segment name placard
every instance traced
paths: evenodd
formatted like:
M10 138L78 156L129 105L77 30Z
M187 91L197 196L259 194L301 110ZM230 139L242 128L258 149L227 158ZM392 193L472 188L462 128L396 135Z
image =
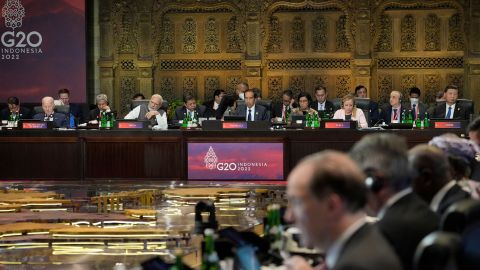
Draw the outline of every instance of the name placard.
M23 121L22 124L22 129L48 129L48 124L47 122L31 121L33 122Z
M325 122L325 128L328 129L350 129L351 127L351 122L349 121L345 121L347 122Z
M144 127L144 122L138 121L118 121L118 128L121 129L143 129Z
M436 121L434 124L434 128L437 129L458 129L462 128L462 123L459 121Z
M248 127L248 126L247 122L243 121L241 122L222 122L222 129L247 129Z

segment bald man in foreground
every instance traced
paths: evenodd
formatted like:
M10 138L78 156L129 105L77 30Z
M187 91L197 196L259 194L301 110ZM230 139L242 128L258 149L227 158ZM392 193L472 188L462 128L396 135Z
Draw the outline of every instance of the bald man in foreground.
M60 128L67 128L67 126L66 115L54 111L55 106L53 97L45 96L47 97L42 98L42 105L43 113L38 113L34 115L33 119L44 121L49 121L53 122L55 127Z
M360 269L379 270L393 270L402 269L401 264L391 247L376 228L366 222L365 206L367 201L367 192L364 182L365 176L358 166L345 154L334 151L325 151L307 157L298 164L288 177L287 193L289 205L285 214L285 219L296 224L302 233L301 238L304 245L325 251L326 255L324 268L332 270ZM294 256L284 262L288 270L307 270L312 268L303 257Z

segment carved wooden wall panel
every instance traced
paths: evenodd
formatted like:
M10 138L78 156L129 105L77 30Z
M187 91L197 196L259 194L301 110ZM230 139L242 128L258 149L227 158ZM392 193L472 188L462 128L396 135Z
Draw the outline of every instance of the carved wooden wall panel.
M436 91L442 90L447 83L459 84L463 97L480 98L473 87L480 84L480 50L476 49L480 35L471 29L480 29L480 19L476 19L472 0L357 0L292 0L288 1L260 0L192 0L178 1L156 0L102 0L99 5L100 55L98 62L100 69L100 90L111 96L115 107L124 113L124 107L133 93L141 92L148 96L159 92L166 100L180 99L185 92L192 92L201 100L210 99L214 90L218 88L233 92L239 82L246 81L253 87L261 88L264 96L273 99L279 99L283 90L290 89L296 94L303 90L312 93L316 85L327 86L330 98L339 97L351 92L358 83L366 85L371 97L386 103L391 90L397 90L407 93L409 87L416 86L422 90L422 96L427 102L432 100Z

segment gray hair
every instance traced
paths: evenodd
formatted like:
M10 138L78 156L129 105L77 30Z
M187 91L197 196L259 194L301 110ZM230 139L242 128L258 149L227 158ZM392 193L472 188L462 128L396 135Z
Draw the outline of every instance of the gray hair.
M410 177L407 152L408 148L405 139L397 135L391 134L374 134L370 135L367 135L354 145L350 152L351 156L360 166L364 170L372 169L380 173L389 182L385 184L390 186L394 191L398 191L402 190L410 185Z
M108 102L108 98L106 94L98 94L96 97L96 103L99 103L97 102L104 100L102 101Z

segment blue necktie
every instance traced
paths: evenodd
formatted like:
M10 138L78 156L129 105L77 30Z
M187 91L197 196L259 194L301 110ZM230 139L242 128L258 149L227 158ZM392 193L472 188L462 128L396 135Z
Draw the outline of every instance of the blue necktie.
M448 109L448 111L446 115L446 118L449 119L451 118L451 115L452 107L449 106Z
M247 121L252 121L251 109L248 109L248 112Z
M69 116L69 124L70 128L75 128L75 116L74 118L73 114L70 113Z

